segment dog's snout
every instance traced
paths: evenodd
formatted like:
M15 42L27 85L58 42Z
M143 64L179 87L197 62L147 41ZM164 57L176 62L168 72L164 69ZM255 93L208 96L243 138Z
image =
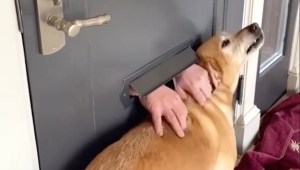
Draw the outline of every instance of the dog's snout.
M259 29L259 25L256 23L252 23L254 24L249 25L248 30L252 33L256 33Z

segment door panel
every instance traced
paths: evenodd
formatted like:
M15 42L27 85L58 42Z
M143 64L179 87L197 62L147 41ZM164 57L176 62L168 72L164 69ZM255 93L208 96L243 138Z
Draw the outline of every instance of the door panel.
M288 11L288 0L283 0L285 1L279 0L272 1L270 0L265 0L263 18L263 22L262 26L265 32L265 43L264 45L260 51L260 68L259 70L260 74L261 74L269 68L275 65L276 61L280 60L284 57L283 55L284 36L285 38L286 23Z
M260 52L260 58L258 66L258 74L257 79L255 99L255 103L262 112L262 113L268 110L285 92L287 84L288 71L289 57L284 52L286 31L288 15L289 4L289 0L264 0L264 8L262 25L265 35L265 42Z
M42 170L71 169L81 169L100 151L109 144L117 139L144 116L145 112L138 104L124 108L120 101L119 96L123 79L130 74L188 39L199 37L204 40L211 36L213 24L213 1L205 1L189 0L185 1L175 0L162 1L158 0L142 0L138 1L130 0L119 1L111 0L98 0L80 1L64 0L64 10L65 18L71 20L89 18L104 13L111 15L111 21L106 25L98 27L83 28L76 38L67 38L65 47L57 53L47 56L41 55L39 51L38 36L34 1L21 1L26 57L35 127L38 147L40 166Z

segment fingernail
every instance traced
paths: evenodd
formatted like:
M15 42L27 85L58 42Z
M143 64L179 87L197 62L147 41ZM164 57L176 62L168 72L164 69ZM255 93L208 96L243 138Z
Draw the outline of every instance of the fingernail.
M158 136L163 136L163 132L160 131L158 132L157 133Z

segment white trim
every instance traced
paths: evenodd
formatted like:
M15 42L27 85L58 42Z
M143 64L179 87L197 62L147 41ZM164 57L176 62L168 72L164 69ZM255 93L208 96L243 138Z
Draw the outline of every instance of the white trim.
M241 125L244 126L248 124L252 121L259 115L260 115L260 109L256 108L258 107L254 105L253 106L246 114L243 115L245 116L240 116L238 120L234 123L237 125Z
M18 27L14 1L10 0L4 0L0 7L0 21L4 24L0 28L0 48L1 46L0 55L0 169L7 170L38 170L39 168L36 144L35 140L34 131L30 101L27 78L25 60L21 33L19 32Z
M252 56L250 56L248 61L245 65L244 69L242 69L241 74L244 75L244 89L242 93L243 93L243 103L240 105L236 104L236 109L235 107L236 113L235 120L237 120L244 112L244 114L248 112L250 108L252 108L254 104L255 90L256 83L256 79L258 60L259 56L258 58L259 53L257 52L252 54ZM243 22L242 26L244 27L254 22L258 23L260 26L262 22L263 8L264 1L260 0L245 0L244 7L244 13Z
M259 56L259 52L257 52L252 54L252 56L250 56L248 61L245 66L243 72L245 78L243 95L244 97L242 105L242 113L246 113L253 107L254 103L255 92L256 84L257 72L257 68ZM245 7L246 11L245 12L251 14L245 15L249 17L250 18L244 18L245 20L243 23L244 26L248 25L255 22L259 24L260 25L262 24L263 10L264 1L262 0L246 0L252 2L248 3L252 6L248 7Z
M242 154L247 151L247 150L251 145L255 139L259 130L260 120L260 110L255 106L253 106L246 114L246 116L241 116L235 124L234 126L235 130L235 134L236 136L238 153L241 154Z
M236 104L236 111L234 121L235 119L235 123L234 127L236 132L236 136L238 151L241 154L246 151L257 134L259 127L260 119L260 111L254 104L255 95L256 79L257 73L258 57L259 53L257 52L252 54L249 59L241 73L244 75L244 88L242 92L243 94L242 105ZM264 1L260 0L245 0L244 6L243 27L255 22L261 25L262 21Z
M299 44L300 46L299 39L299 7L298 5L297 11L294 30L293 37L290 60L289 69L289 73L287 87L287 93L292 93L299 92Z
M298 93L299 91L299 73L289 72L288 75L287 91L288 96L289 94Z

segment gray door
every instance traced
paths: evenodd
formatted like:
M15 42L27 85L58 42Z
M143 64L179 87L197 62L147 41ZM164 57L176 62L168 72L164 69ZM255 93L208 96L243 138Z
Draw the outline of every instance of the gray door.
M135 105L125 108L122 104L119 97L123 79L138 69L187 40L191 38L200 38L204 40L212 35L213 27L214 1L186 0L124 0L120 1L110 0L63 0L65 18L69 20L89 18L101 14L106 13L111 15L111 21L104 26L84 28L75 38L67 38L66 45L63 49L52 55L44 56L39 51L39 46L35 0L30 1L21 1L22 14L27 67L30 85L30 89L40 164L41 170L78 169L83 169L92 158L105 147L117 139L144 116L144 112L139 105Z
M285 94L287 85L288 71L290 55L288 54L290 46L289 34L293 32L290 28L294 27L293 21L295 17L294 11L297 6L298 0L264 0L264 8L262 25L265 35L265 43L260 52L260 58L258 68L257 82L256 86L255 103L262 112L262 113L268 110L279 99Z

